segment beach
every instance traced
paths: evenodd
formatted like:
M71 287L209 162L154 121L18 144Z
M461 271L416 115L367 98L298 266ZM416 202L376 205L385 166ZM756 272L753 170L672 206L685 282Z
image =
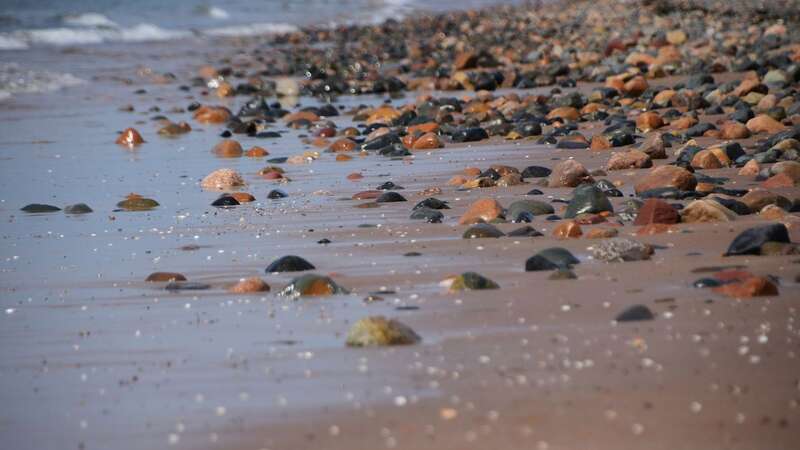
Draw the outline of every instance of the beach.
M0 13L0 208L2 320L0 335L0 439L8 449L296 449L300 448L509 449L791 449L800 441L800 369L797 320L800 295L800 41L797 2L603 2L472 2L426 6L420 2L312 2L262 8L255 4L183 5L171 21L169 5L106 7L105 2L55 14L13 5Z

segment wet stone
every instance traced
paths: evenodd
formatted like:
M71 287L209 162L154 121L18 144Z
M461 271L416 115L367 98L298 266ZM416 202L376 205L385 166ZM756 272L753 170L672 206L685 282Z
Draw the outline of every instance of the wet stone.
M696 288L711 288L719 286L723 284L718 280L714 278L700 278L692 283L692 286Z
M593 258L600 261L611 262L636 261L645 260L649 259L653 252L653 247L634 240L625 238L611 238L603 241L592 246L591 249Z
M600 189L593 185L583 185L578 187L574 190L573 197L569 203L566 211L564 215L565 218L573 218L580 214L590 213L613 212L613 207L605 193Z
M543 178L547 177L552 173L551 169L545 167L539 166L528 166L521 172L522 178Z
M314 274L304 274L292 280L278 295L294 299L301 297L321 297L349 293L348 291L337 284L330 277Z
M398 193L389 191L382 194L376 199L376 203L402 202L408 201L403 196Z
M237 206L241 203L234 197L230 195L226 194L221 196L213 202L212 202L211 206L218 207L228 207Z
M118 203L117 202L117 207L127 211L148 211L160 206L158 202L152 199L146 198L136 195L129 195L126 199Z
M498 238L506 235L496 227L490 224L486 223L480 223L474 225L470 227L463 233L462 237L465 239L488 238Z
M526 260L525 267L525 271L542 271L553 270L561 268L569 268L573 265L579 264L581 262L567 250L560 247L551 247L543 250Z
M440 211L426 207L422 207L414 210L410 216L410 219L415 220L424 220L429 223L441 223L444 218L444 216Z
M267 198L270 199L279 199L288 197L287 193L281 190L277 189L273 189L267 194Z
M615 319L618 322L645 321L654 319L654 315L648 307L644 305L633 305L620 313Z
M257 293L270 291L270 286L259 277L251 277L249 278L243 279L229 288L229 292L234 293Z
M408 345L417 343L421 341L421 337L409 327L401 322L381 316L371 316L358 321L352 326L348 332L346 340L346 345L352 347L366 347Z
M760 255L765 244L769 242L790 243L788 231L784 224L771 224L747 229L741 233L733 240L724 256L747 255Z
M376 187L376 190L382 191L397 190L402 190L405 188L390 181L388 181Z
M186 281L187 279L184 275L180 273L170 272L153 272L144 280L147 282L161 282L182 281Z
M314 270L315 268L312 264L303 258L295 255L286 255L272 262L265 270L266 273L295 272L299 271Z
M27 213L43 213L56 212L61 210L61 208L52 205L42 204L29 204L20 209Z
M427 208L436 210L445 209L450 209L448 202L444 201L431 197L432 198L427 198L421 201L415 205L413 209L415 210L423 208Z
M506 214L513 219L518 217L522 213L529 213L534 216L539 215L554 214L554 209L551 204L535 200L519 200L510 204Z
M493 281L475 272L465 272L452 279L449 288L449 292L455 292L467 290L499 289L499 285Z
M64 211L67 214L83 214L92 213L93 211L87 204L83 203L76 204L65 206Z

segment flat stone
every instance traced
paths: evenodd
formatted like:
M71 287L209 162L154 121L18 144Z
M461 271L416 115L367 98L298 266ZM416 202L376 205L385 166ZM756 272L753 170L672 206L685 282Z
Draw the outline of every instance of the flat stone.
M382 316L372 316L359 320L352 326L348 332L346 340L346 345L350 347L374 347L387 346L410 345L420 342L421 340L420 336L409 327L399 321L388 319Z

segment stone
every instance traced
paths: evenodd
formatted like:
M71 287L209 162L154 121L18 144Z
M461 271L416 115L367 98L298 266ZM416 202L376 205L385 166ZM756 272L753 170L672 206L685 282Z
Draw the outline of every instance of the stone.
M568 159L557 164L554 168L548 179L548 187L574 187L586 182L592 182L593 180L586 168L580 163L572 159Z
M289 196L287 193L281 190L277 189L273 189L267 194L267 198L272 200L285 198Z
M775 296L779 295L777 286L769 278L756 276L752 276L742 281L731 283L727 283L711 289L715 292L727 296L737 298L746 298L766 296Z
M636 117L636 126L640 131L646 132L660 128L664 126L664 122L658 113L650 111L651 112L645 112Z
M788 213L783 209L775 205L771 204L765 206L759 213L759 217L766 220L773 220L777 221L783 219Z
M414 143L412 147L413 150L426 150L442 148L444 147L444 145L439 137L436 133L430 132L424 134L417 139Z
M328 151L336 153L343 152L350 152L356 150L358 144L350 138L345 137L335 141L328 147Z
M254 158L268 156L269 152L265 149L261 147L257 146L253 146L245 152L245 156Z
M247 293L257 293L270 291L270 286L259 277L249 277L251 278L242 279L234 285L229 288L229 292L242 294Z
M187 278L183 274L174 272L154 272L146 277L145 282L160 282L183 281L187 281Z
M723 164L713 152L708 149L704 149L696 153L692 159L691 162L692 167L703 169L715 169L722 168Z
M559 247L552 247L543 250L526 260L525 271L535 271L554 270L564 268L568 268L581 262L576 258L566 249Z
M496 184L497 187L508 187L523 184L522 178L519 173L510 173L501 176L497 181Z
M45 213L56 212L61 210L61 208L51 205L43 204L39 204L33 203L35 204L29 204L20 209L22 211L28 213Z
M240 203L247 203L252 202L256 200L254 196L253 195L246 192L235 192L227 194L237 200Z
M578 215L583 214L592 214L604 212L609 212L613 213L613 207L605 192L596 186L592 185L581 185L574 190L573 197L570 201L564 214L564 218L574 218Z
M445 284L449 284L449 292L457 292L467 290L499 289L499 285L493 281L475 272L466 272L445 281Z
M92 213L93 211L87 204L83 203L68 205L64 207L64 213L74 215Z
M415 220L424 220L429 223L441 223L444 218L444 216L440 211L426 207L421 208L415 208L410 216L410 219Z
M627 308L615 317L615 321L620 322L645 321L654 319L654 315L648 307L644 305L634 305Z
M758 175L761 169L757 161L753 159L751 159L739 170L738 175L745 176L754 176Z
M595 151L599 151L606 150L612 148L612 145L608 138L600 134L597 134L592 137L590 145L590 150Z
M202 106L195 111L193 116L196 121L206 124L221 124L226 122L231 118L232 114L228 108L216 106Z
M646 91L649 85L645 78L641 76L636 76L624 83L622 91L630 96L637 97Z
M743 124L739 122L735 121L728 121L723 124L720 128L720 138L723 139L728 140L745 139L750 137L750 130Z
M728 222L736 219L737 214L716 201L703 199L692 201L681 212L681 217L682 221L687 223L708 222Z
M665 165L653 169L641 178L634 188L637 194L654 189L663 188L674 188L683 191L693 191L697 184L697 180L692 173L680 167L669 165Z
M652 159L667 159L666 149L666 145L663 139L659 133L649 133L641 144L638 149L648 155Z
M679 222L680 216L677 210L668 203L660 199L650 198L652 199L646 199L644 203L639 209L633 225L664 224L674 224Z
M295 255L288 255L281 257L269 264L265 271L267 273L295 272L299 271L314 270L315 268L312 264L303 258Z
M511 237L539 237L544 235L532 227L527 225L522 227L515 229L506 234Z
M213 202L212 202L211 206L220 207L226 207L237 206L241 204L237 199L232 196L228 194L223 194Z
M512 219L517 217L522 213L530 213L532 216L554 214L554 209L551 204L535 200L517 200L509 205L507 212L507 216Z
M163 136L170 137L176 137L191 131L191 127L188 123L184 122L177 123L169 122L157 131L158 134Z
M638 236L650 236L665 233L674 232L675 228L668 224L658 223L652 223L642 227L637 230L635 234Z
M142 197L141 195L135 194L129 194L126 199L118 203L117 202L117 207L127 211L145 211L153 209L160 206L158 202L152 199Z
M224 168L213 171L201 181L201 187L210 190L225 190L236 187L244 186L245 182L239 173L232 169Z
M370 316L356 322L349 330L346 339L346 345L350 347L370 347L393 346L410 345L415 344L421 341L421 337L409 327L399 321L388 319L382 316Z
M342 294L348 294L349 292L337 284L330 277L313 274L304 274L292 280L278 295L294 299L301 297L323 297Z
M680 45L687 41L687 37L686 33L682 30L671 30L666 33L666 40L671 44L676 45Z
M132 128L127 128L121 133L116 140L116 144L125 146L130 147L134 147L139 145L145 142L140 133L136 129Z
M396 192L389 191L383 193L375 199L376 203L386 203L399 202L403 202L407 201L403 196Z
M611 262L635 261L648 260L653 253L653 248L646 244L627 238L613 238L602 241L590 247L593 258L600 261Z
M746 205L752 211L760 211L765 205L773 204L787 210L791 208L792 203L785 197L767 190L761 189L753 189L739 199L740 201Z
M760 226L747 229L740 233L730 244L724 256L749 255L758 255L762 254L762 248L767 242L791 243L787 229L784 224L779 223Z
M794 187L796 185L796 181L789 175L785 173L779 173L772 176L766 180L761 183L761 187L767 189L790 188Z
M652 162L650 156L639 150L632 149L624 152L614 152L609 160L607 166L607 170L622 170L647 168L652 167Z
M765 114L761 114L747 121L746 126L751 133L766 133L773 134L782 131L786 128L782 123Z
M487 238L498 238L506 235L496 227L490 224L486 223L478 223L471 226L463 233L462 238L466 239Z
M567 221L561 223L555 227L552 233L553 236L559 239L577 238L582 235L582 230L580 226L574 221Z
M577 121L580 117L580 113L576 108L568 106L563 106L554 109L549 112L546 116L548 120L561 119L573 121Z
M501 204L495 200L490 198L482 198L472 203L466 212L462 216L459 221L459 224L464 225L482 222L489 222L503 217L503 208Z
M433 197L431 197L423 200L416 204L413 208L414 210L422 208L428 208L437 210L442 209L450 209L447 201L443 201Z
M521 172L522 178L543 178L548 177L552 173L551 169L545 167L539 166L528 166Z

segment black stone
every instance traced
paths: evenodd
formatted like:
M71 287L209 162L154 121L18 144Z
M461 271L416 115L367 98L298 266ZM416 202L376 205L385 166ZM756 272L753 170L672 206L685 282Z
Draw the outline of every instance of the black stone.
M653 320L654 316L651 310L647 306L641 305L635 305L626 309L618 315L615 319L618 322L640 321Z
M212 202L211 206L220 207L224 207L237 206L241 204L237 199L232 196L227 194L224 194L221 196L213 202Z
M21 210L28 213L43 213L56 212L62 210L57 207L52 205L42 204L29 204L24 207Z
M278 189L273 189L275 190L271 190L267 195L267 198L272 199L279 199L287 197L288 195L287 193L283 191Z
M163 288L169 291L192 290L205 290L210 289L211 286L208 284L196 282L178 281L171 281Z
M513 237L538 237L544 235L530 226L524 226L511 231L506 236Z
M552 247L541 251L527 260L525 266L525 271L536 271L553 270L561 268L568 268L581 262L576 258L566 249L558 247Z
M65 206L64 211L67 214L83 214L92 213L93 211L87 204L83 203L76 204Z
M401 186L397 185L391 181L387 181L376 188L376 190L382 190L386 191L391 190L400 190L405 189Z
M790 243L788 231L785 225L781 224L771 224L752 228L746 230L741 233L733 240L724 256L745 255L759 255L761 252L761 247L768 242L773 242Z
M415 220L424 220L429 223L441 223L444 217L444 216L440 211L426 207L416 208L415 209L410 216L410 219Z
M523 178L542 178L547 177L552 173L551 169L545 167L539 166L528 166L522 171L521 176Z
M422 208L427 208L436 210L445 209L450 209L447 201L443 201L433 197L429 197L421 201L416 205L414 206L414 210Z
M376 199L376 203L399 202L403 202L407 201L403 196L395 192L390 191L382 194Z
M311 270L316 269L313 265L303 258L293 255L286 255L272 262L265 270L266 273L287 272L293 272Z

